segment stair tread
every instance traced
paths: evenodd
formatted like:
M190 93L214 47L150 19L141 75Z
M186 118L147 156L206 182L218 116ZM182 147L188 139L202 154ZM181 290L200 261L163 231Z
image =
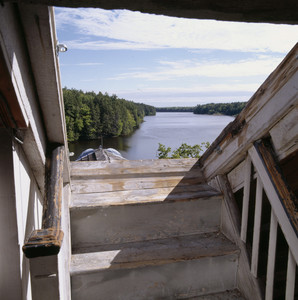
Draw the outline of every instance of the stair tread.
M95 193L73 194L72 197L72 202L70 206L71 209L89 207L132 204L151 203L157 203L173 201L184 201L202 198L217 197L222 194L206 184L198 184L200 185L182 186L171 187L165 188L143 189L109 192Z
M206 295L197 296L195 297L187 298L187 300L234 300L245 300L245 299L237 289L233 289L235 290L229 290L224 292L214 293Z
M187 176L179 175L174 174L173 176L144 176L136 178L135 176L133 177L125 178L116 176L112 178L97 179L76 179L72 180L71 185L71 189L72 193L76 193L80 194L85 193L108 192L112 191L135 190L142 189L163 188L174 187L178 185L179 187L184 186L196 185L200 184L202 180L196 176L191 175L187 174Z
M163 174L172 173L180 173L187 172L191 170L196 170L198 177L203 177L202 172L198 164L198 159L177 159L173 160L169 159L163 159L159 160L155 159L149 160L125 160L113 161L113 163L99 161L81 162L71 162L71 178L97 177L96 178L112 175L120 175L125 176L133 174L155 174L165 173Z
M159 265L174 262L217 256L230 255L238 256L238 250L236 246L223 235L217 232L185 236L174 238L120 244L99 246L78 250L85 253L73 254L71 264L71 275L86 273L90 273L102 270L128 269L153 265ZM87 253L85 251L94 251Z

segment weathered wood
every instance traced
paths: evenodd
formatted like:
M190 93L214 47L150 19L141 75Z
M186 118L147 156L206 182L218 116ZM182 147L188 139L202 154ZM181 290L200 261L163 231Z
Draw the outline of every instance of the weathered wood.
M266 287L265 296L265 300L272 300L273 298L274 279L275 261L276 250L277 230L277 225L278 227L277 219L273 211L271 211L270 233L269 236L268 257L267 270Z
M290 188L285 180L281 170L278 162L274 156L274 152L269 142L260 141L255 144L256 149L262 160L262 161L266 168L268 174L273 184L283 206L293 227L298 237L298 200Z
M261 138L269 132L294 106L298 104L297 90L298 74L298 61L296 58L298 54L298 43L295 46L282 62L267 79L250 100L248 104L232 123L225 128L221 134L212 144L200 159L207 181L219 174L225 174L231 171L237 164L243 160L247 151L253 142ZM221 149L220 153L215 149Z
M73 209L87 207L118 205L149 203L184 201L195 199L211 197L216 196L220 196L221 194L207 185L200 184L200 185L181 186L165 188L138 189L110 192L95 193L77 194L73 194L72 199L71 208Z
M250 194L251 174L251 159L248 155L245 162L244 177L244 189L243 198L242 211L241 230L241 237L242 241L246 242L247 230L248 222L249 204Z
M259 253L260 233L261 225L262 205L262 200L263 188L262 183L259 177L257 177L256 199L256 202L254 216L254 226L253 237L252 252L251 267L251 271L253 275L257 278L258 272L258 261Z
M51 160L49 160L49 164L47 172L46 185L46 194L43 208L42 229L34 231L23 246L23 250L27 258L50 255L54 255L58 253L60 249L63 238L63 233L61 229L61 210L63 186L63 170L64 148L62 145L53 149Z
M42 4L50 6L79 7L96 7L106 9L125 9L147 13L159 14L178 17L204 19L212 19L230 21L259 22L286 23L293 24L297 24L297 3L292 0L281 1L275 0L268 1L266 0L258 0L260 1L249 0L244 3L234 0L222 1L218 0L208 1L204 0L199 1L177 0L173 3L166 0L157 1L143 0L134 1L122 0L71 0L4 0L4 3L8 1L12 2Z
M176 263L148 266L144 268L139 268L120 270L112 270L83 274L72 276L72 299L106 299L107 295L111 299L136 299L140 300L155 299L186 299L201 295L235 289L237 284L235 274L238 263L238 254L229 254L221 256L205 257L197 259L180 261ZM117 256L121 256L121 251Z
M223 193L224 199L224 203L227 208L226 210L227 212L225 216L222 212L222 227L221 229L223 233L232 238L240 249L239 265L238 266L237 277L238 287L246 298L247 299L256 299L261 300L262 298L260 288L256 278L251 275L250 268L249 257L247 249L245 243L241 240L240 236L241 224L241 216L236 202L234 196L233 192L226 175L218 175L216 178L219 184L220 189ZM228 232L225 232L225 228L223 228L224 223L230 222L232 226L232 230ZM230 220L223 220L226 216Z
M245 161L243 161L237 165L231 172L227 174L229 182L234 193L240 189L244 186L244 171Z
M64 144L67 142L62 92L60 80L59 67L55 49L57 40L54 24L54 11L45 6L35 5L27 5L22 3L18 6L23 26L24 38L26 39L31 65L40 106L42 113L43 121L49 142Z
M92 207L82 207L82 209L71 209L71 229L73 250L80 251L80 249L93 247L105 244L113 244L166 238L194 234L218 231L220 225L221 197L214 197L212 198L205 198L191 201L175 202L152 203L129 205L115 205Z
M292 254L290 250L289 249L288 256L287 275L286 291L286 295L285 299L288 300L294 300L295 288L296 270L296 263Z
M126 176L140 174L158 174L158 176L164 175L170 173L174 175L186 175L189 171L196 172L198 178L203 178L202 172L198 164L198 159L182 159L172 160L168 159L158 160L127 160L115 161L112 163L98 161L82 162L71 162L71 176L73 179L102 178L113 178L121 176Z
M19 103L11 81L11 77L8 70L4 57L3 51L4 50L0 49L0 79L1 77L0 84L0 121L4 122L3 126L10 128L27 128L28 124L28 118L24 110L23 106Z
M296 106L282 119L270 131L270 137L271 135L273 145L279 160L281 160L287 157L298 149L298 121L297 123L298 115L298 106Z
M296 233L286 213L281 201L280 196L278 193L266 167L259 153L254 146L249 150L249 154L252 159L254 166L262 180L263 186L272 208L277 218L282 231L287 242L291 250L296 262L298 262L298 241Z
M170 177L146 177L132 178L106 179L96 180L98 179L76 180L72 180L71 187L73 193L94 193L114 191L135 190L144 189L163 188L174 187L179 185L179 187L200 184L201 180L197 178L185 178L182 176L172 176Z
M196 235L178 237L174 239L169 239L155 240L133 243L113 245L103 245L98 247L96 252L93 251L88 253L73 254L71 264L71 275L86 273L107 269L111 270L118 269L136 268L152 265L158 265L187 260L230 254L234 253L238 255L239 251L236 246L223 235L218 232Z

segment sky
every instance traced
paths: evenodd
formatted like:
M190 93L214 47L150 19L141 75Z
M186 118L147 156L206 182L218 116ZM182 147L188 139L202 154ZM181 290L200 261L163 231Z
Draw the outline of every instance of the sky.
M125 99L160 107L171 106L194 106L198 104L247 101L293 47L297 43L298 25L284 25L228 22L209 20L200 20L170 17L123 10L107 10L87 8L55 8L56 28L59 42L67 45L69 51L59 54L60 69L63 87L113 94Z

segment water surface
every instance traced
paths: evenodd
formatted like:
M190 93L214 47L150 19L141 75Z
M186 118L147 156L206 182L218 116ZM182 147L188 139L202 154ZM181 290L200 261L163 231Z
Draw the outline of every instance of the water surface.
M234 119L233 117L223 116L196 115L192 113L164 113L160 112L153 116L145 117L143 122L140 127L131 136L127 137L104 138L103 145L105 149L111 147L119 150L124 157L131 160L136 159L152 159L157 158L157 151L159 142L163 144L167 147L171 147L173 150L179 147L183 142L192 145L199 144L202 142L212 142L220 133L225 126ZM100 144L100 140L93 140L91 141L81 141L74 143L70 143L69 147L71 152L75 152L74 160L83 150L90 148L97 148Z

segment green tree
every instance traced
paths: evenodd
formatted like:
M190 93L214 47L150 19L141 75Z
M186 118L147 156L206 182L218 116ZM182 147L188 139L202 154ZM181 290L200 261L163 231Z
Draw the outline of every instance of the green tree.
M169 158L168 154L171 152L171 148L164 145L160 143L157 151L157 155L159 159L165 159L172 158L170 159L187 158L200 158L200 153L204 151L204 147L205 149L209 148L210 144L209 142L202 142L199 146L199 144L192 146L185 143L182 143L180 147L179 147L173 151L171 156Z

